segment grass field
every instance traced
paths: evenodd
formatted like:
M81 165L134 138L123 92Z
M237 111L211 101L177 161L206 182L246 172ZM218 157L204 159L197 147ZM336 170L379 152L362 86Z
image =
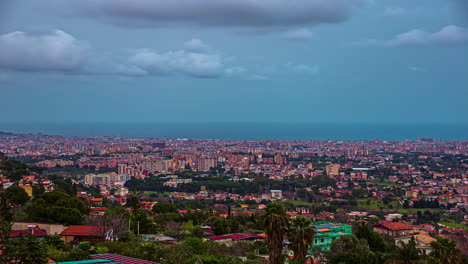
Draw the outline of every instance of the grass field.
M382 207L383 212L384 211L395 211L402 214L417 214L418 211L424 212L425 211L436 212L440 212L440 209L434 209L430 208L420 209L407 208L403 208L398 201L393 201L386 205L381 200L369 199L358 199L358 206L366 210L371 211L380 211Z
M303 201L291 200L287 200L284 202L288 202L294 205L295 206L310 206L314 204L314 203L307 202Z
M468 230L468 226L464 224L457 223L441 222L441 224L445 225L452 228L455 227L461 227L465 229L466 230Z

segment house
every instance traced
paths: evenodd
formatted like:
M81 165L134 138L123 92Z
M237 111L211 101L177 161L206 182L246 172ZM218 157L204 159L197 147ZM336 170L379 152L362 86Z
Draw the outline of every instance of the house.
M149 261L132 258L114 254L107 253L105 254L99 254L91 255L90 258L95 260L108 261L110 262L96 262L104 264L106 263L113 264L118 264L116 263L123 264L156 264L155 262L151 262ZM89 264L91 262L85 262Z
M396 245L400 245L400 243L404 243L406 244L410 242L413 237L415 239L414 240L416 244L416 248L420 250L422 253L426 255L430 253L432 249L430 244L434 241L437 239L435 239L424 232L420 232L420 233L402 237L398 238L395 238L395 241Z
M280 190L271 190L271 198L274 199L282 199L282 191Z
M119 255L106 253L107 254L98 254L92 255L90 256L91 260L74 261L66 262L60 262L62 264L157 264L154 262L152 262L144 260L127 257ZM53 262L48 262L51 263L59 263L55 262L51 261Z
M352 226L344 224L326 221L320 221L312 224L316 231L316 233L312 247L309 248L309 253L320 251L329 251L333 242L343 236L352 235Z
M64 225L60 224L49 223L29 222L14 222L12 228L12 230L18 230L29 229L31 225L32 227L33 225L37 226L40 226L40 228L46 230L47 234L53 235L57 235L59 234L67 228Z
M393 222L386 220L380 220L378 224L374 225L373 230L378 233L384 235L389 236L394 238L398 237L402 237L408 235L412 229L412 226L399 222Z
M60 238L67 244L74 242L91 241L93 242L101 240L114 240L115 238L113 234L113 230L111 227L99 226L74 225L73 225L72 225L60 233Z
M230 234L215 236L205 237L204 240L209 240L222 243L231 243L235 241L259 241L264 240L264 237L257 235L240 233L236 233L234 234Z
M162 234L143 234L141 235L144 241L162 242L164 242L168 243L177 241L177 239L167 236L166 236Z
M32 234L35 237L40 239L41 240L47 235L47 231L44 229L39 228L39 226L37 225L28 225L28 229L18 230L11 230L10 235L9 233L9 238L17 238L23 236L27 236Z

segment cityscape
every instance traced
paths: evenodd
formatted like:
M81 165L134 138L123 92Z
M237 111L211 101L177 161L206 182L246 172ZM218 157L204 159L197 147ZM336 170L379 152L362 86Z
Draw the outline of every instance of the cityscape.
M468 264L468 0L38 0L0 0L0 264L441 264Z
M239 261L258 264L268 260L268 236L261 224L262 214L269 206L280 204L284 209L285 217L294 223L299 220L308 222L313 229L311 239L306 245L305 258L321 263L340 263L340 258L360 258L339 248L364 243L366 257L379 262L391 257L390 248L403 245L414 245L416 259L428 258L438 243L453 243L453 251L461 258L468 250L468 172L468 140L446 141L422 138L411 141L281 141L277 140L257 141L201 140L159 138L151 139L128 139L115 137L73 138L35 134L0 133L2 197L10 206L13 223L10 239L29 233L48 244L53 237L63 242L60 254L49 245L46 255L63 261L78 258L102 259L112 261L112 257L137 257L157 262L180 263L177 257L190 258L200 254L194 261L213 263L235 263ZM294 239L285 234L281 251L293 261L299 250L292 244ZM358 240L369 236L380 241L379 246ZM182 247L193 249L175 257L165 250L190 250ZM68 246L82 251L69 251ZM128 243L129 250L119 243Z

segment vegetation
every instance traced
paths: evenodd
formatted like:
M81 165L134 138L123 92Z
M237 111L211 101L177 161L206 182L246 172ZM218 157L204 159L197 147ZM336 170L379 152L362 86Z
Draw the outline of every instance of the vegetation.
M64 225L79 224L83 221L83 215L88 213L89 209L84 205L83 201L75 197L73 197L61 191L53 191L51 192L43 193L39 198L25 207L25 211L31 221L63 223Z

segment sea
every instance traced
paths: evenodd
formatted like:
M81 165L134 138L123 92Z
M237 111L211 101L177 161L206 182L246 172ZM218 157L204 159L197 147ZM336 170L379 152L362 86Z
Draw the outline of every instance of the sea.
M428 138L442 140L468 140L468 124L357 124L304 123L270 122L183 122L179 123L173 122L163 123L0 123L0 132L41 134L50 135L58 135L66 137L94 137L111 136L123 138L153 138L186 139L238 140L252 141L271 140L301 140L331 140L335 141L380 140L398 141L413 140L420 138Z

